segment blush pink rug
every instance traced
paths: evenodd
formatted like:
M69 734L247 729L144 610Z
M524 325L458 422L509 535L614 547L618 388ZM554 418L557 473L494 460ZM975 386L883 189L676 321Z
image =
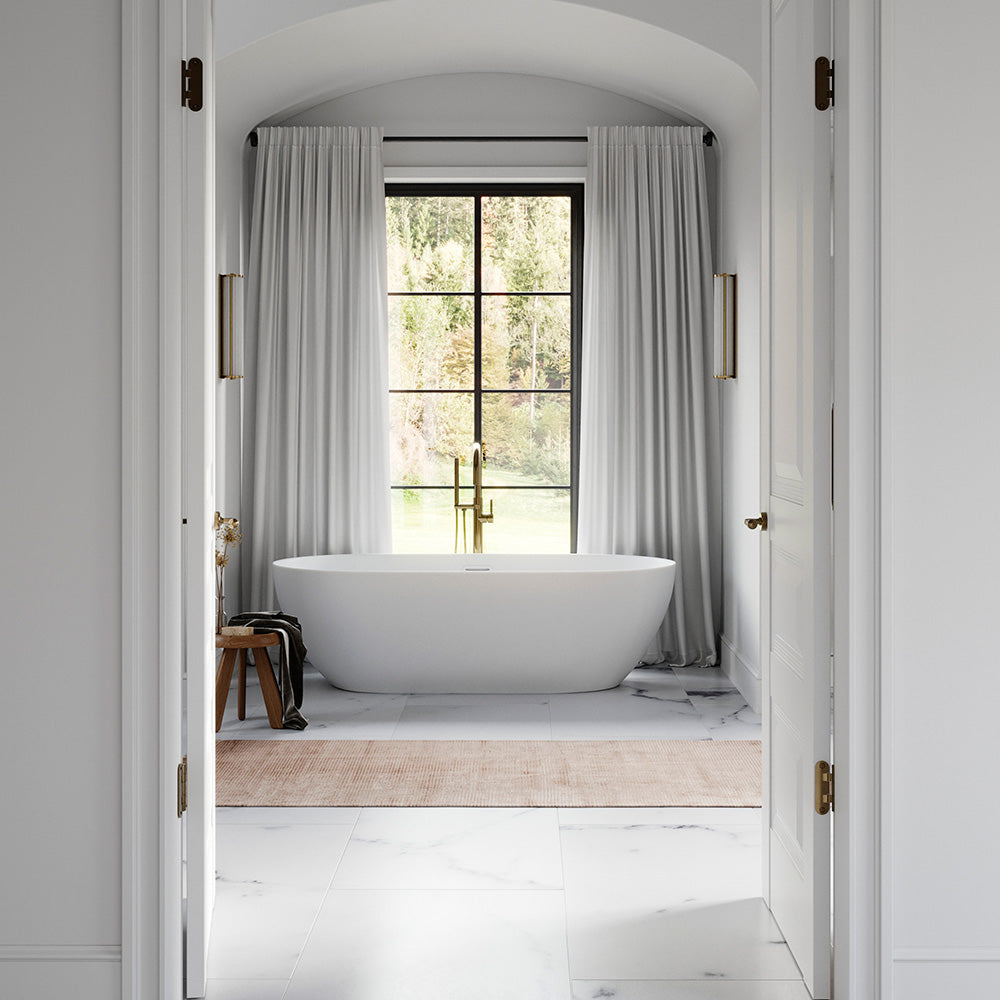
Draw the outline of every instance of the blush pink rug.
M217 806L435 806L532 807L699 806L754 807L761 804L761 743L757 741L470 741L226 740L217 741Z

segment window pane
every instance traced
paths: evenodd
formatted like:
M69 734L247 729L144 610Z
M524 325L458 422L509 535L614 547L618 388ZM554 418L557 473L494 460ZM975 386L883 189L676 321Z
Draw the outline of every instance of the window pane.
M484 484L509 486L530 485L552 485L569 486L570 480L570 394L530 393L484 393L482 405L483 445L488 456L484 471Z
M474 406L472 393L431 393L406 392L390 394L390 457L391 479L393 485L436 485L447 486L453 483L453 463L455 456L467 463L474 435Z
M488 553L570 553L570 490L489 490L484 492L485 507L489 510L489 502L493 501L494 522L483 524L483 548ZM469 530L471 551L471 525Z
M570 490L484 490L484 498L487 511L492 498L495 521L483 525L485 551L499 553L553 553L570 551ZM448 553L455 551L456 523L452 491L447 489L393 489L392 497L393 552ZM470 511L466 516L466 535L464 542L460 514L458 522L458 551L472 551L472 525ZM471 490L463 490L463 502L471 502Z
M472 390L474 383L474 304L471 296L393 296L389 298L389 384L391 389L420 389L443 388Z
M566 296L504 296L484 297L482 301L483 388L550 389L568 389L570 385L570 298Z
M453 491L449 489L425 489L421 490L393 489L392 494L392 515L393 551L407 553L452 553L455 549L455 517ZM467 513L468 549L472 549L471 519ZM463 502L471 502L472 490L465 490L463 494ZM458 551L462 551L461 525L459 521Z
M445 291L468 292L473 290L474 200L468 197L413 196L415 197L386 197L388 268L388 292L413 291Z
M571 198L546 196L497 196L482 198L483 289L490 292L521 291L570 291L571 256L570 225Z

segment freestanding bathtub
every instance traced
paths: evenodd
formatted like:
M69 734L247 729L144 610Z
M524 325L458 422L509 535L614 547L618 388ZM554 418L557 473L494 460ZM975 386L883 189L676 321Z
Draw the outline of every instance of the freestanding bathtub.
M675 562L650 557L611 555L398 555L331 555L292 558L274 561L274 581L282 609L300 619L310 662L335 686L351 691L389 693L548 693L599 690L616 686L636 664L659 627L672 594Z

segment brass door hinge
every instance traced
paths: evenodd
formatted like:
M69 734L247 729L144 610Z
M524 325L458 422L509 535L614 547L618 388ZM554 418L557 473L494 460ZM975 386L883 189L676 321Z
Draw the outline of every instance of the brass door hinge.
M815 106L818 111L825 111L834 105L834 62L828 58L821 56L815 60Z
M185 756L177 768L177 815L179 819L187 809L187 758Z
M815 766L815 810L820 815L825 815L835 808L835 801L834 768L826 761L818 761Z
M197 112L203 108L203 61L196 56L189 60L181 62L181 107Z

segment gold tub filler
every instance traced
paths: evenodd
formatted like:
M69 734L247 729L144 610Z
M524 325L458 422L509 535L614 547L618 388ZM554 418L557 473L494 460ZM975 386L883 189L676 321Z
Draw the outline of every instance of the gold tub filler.
M472 463L473 475L474 497L472 502L464 504L460 502L459 457L454 458L454 497L455 519L455 552L458 552L458 540L459 514L461 513L463 552L468 552L468 545L466 521L466 512L471 510L473 522L473 553L483 553L483 537L482 524L494 522L493 501L490 501L489 513L483 512L482 483L482 470L483 452L480 442L475 442L473 449Z

